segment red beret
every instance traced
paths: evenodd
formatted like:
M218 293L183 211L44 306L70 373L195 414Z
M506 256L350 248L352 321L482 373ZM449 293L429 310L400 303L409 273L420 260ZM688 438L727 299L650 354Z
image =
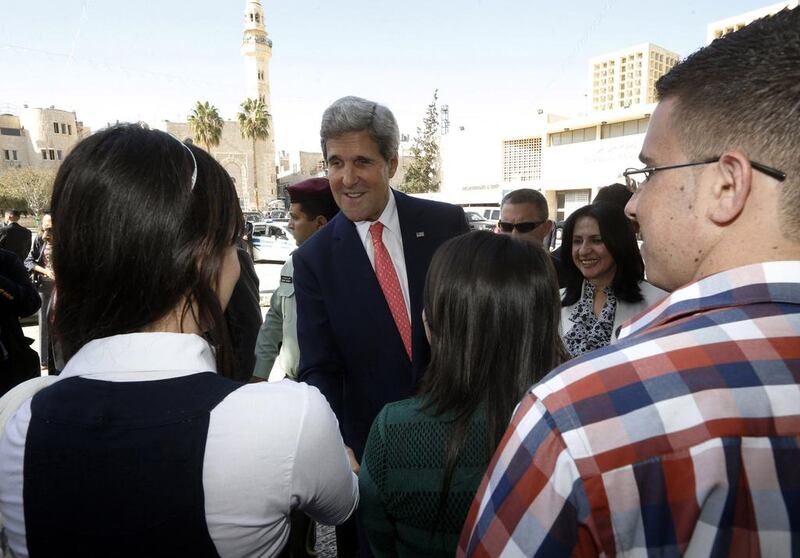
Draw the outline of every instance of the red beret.
M324 177L307 179L287 187L286 189L289 194L291 203L301 203L313 199L328 200L332 203L334 202L328 179Z

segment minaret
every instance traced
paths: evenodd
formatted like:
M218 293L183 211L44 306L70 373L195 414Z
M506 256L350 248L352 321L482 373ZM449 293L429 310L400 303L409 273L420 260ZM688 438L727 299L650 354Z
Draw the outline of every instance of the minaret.
M272 53L272 43L265 28L263 10L260 0L247 0L244 13L245 20L241 52L244 58L246 98L260 98L264 103L268 112L272 114L270 93L269 64ZM259 197L263 206L270 200L275 199L277 185L275 163L274 130L270 119L270 135L266 141L259 142L257 153ZM249 186L254 185L251 171L248 178Z

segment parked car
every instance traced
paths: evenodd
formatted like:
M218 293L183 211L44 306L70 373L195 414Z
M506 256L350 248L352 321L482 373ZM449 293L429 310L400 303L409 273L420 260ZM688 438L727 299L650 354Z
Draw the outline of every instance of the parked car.
M296 243L291 231L282 223L268 222L262 221L253 224L253 261L262 261L285 262L296 247Z
M481 215L479 213L470 211L466 211L465 216L468 224L471 230L494 230L496 224L486 219Z
M268 219L281 221L282 220L288 220L288 213L283 210L272 210L267 215Z
M500 208L495 208L493 209L484 209L483 213L483 217L487 220L492 222L495 224L500 218Z
M254 222L252 223L263 221L264 217L262 213L257 211L243 211L244 220L250 222Z

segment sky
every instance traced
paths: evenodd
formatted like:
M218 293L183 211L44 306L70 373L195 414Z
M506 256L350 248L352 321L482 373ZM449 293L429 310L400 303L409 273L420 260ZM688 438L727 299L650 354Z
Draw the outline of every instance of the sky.
M460 126L500 137L522 132L538 109L570 115L585 110L589 58L643 42L652 42L685 56L705 44L706 24L773 3L768 0L673 0L669 3L637 0L575 0L568 2L536 0L409 0L390 2L375 0L261 0L273 49L270 71L273 122L277 149L319 151L318 131L321 112L336 98L353 94L381 102L393 109L403 133L414 134L436 89L440 105L449 105L451 129ZM75 110L78 119L95 130L117 121L143 121L163 129L165 120L185 121L196 101L210 101L225 119L234 119L245 94L244 64L240 53L245 0L140 1L104 0L46 0L22 2L0 1L0 113L15 112L24 105Z

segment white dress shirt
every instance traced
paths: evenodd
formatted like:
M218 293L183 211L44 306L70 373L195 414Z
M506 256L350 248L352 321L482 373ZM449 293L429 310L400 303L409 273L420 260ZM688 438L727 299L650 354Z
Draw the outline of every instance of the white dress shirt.
M351 514L358 502L358 479L351 471L336 420L326 400L315 387L288 381L247 384L232 392L211 411L203 467L206 518L209 533L221 557L275 556L288 540L290 511L300 509L322 524L339 524ZM76 376L95 380L121 382L168 379L216 370L213 352L207 342L197 335L169 333L133 333L96 340L89 343L70 359L57 381ZM23 496L25 438L31 418L31 400L27 399L9 419L0 441L0 507L10 548L18 558L27 557Z
M403 295L407 313L411 323L410 304L410 294L402 240L402 236L395 198L390 188L388 202L378 220L385 226L382 233L382 240L389 254L395 269ZM355 225L373 269L375 269L375 261L371 235L369 229L374 221L358 221Z

